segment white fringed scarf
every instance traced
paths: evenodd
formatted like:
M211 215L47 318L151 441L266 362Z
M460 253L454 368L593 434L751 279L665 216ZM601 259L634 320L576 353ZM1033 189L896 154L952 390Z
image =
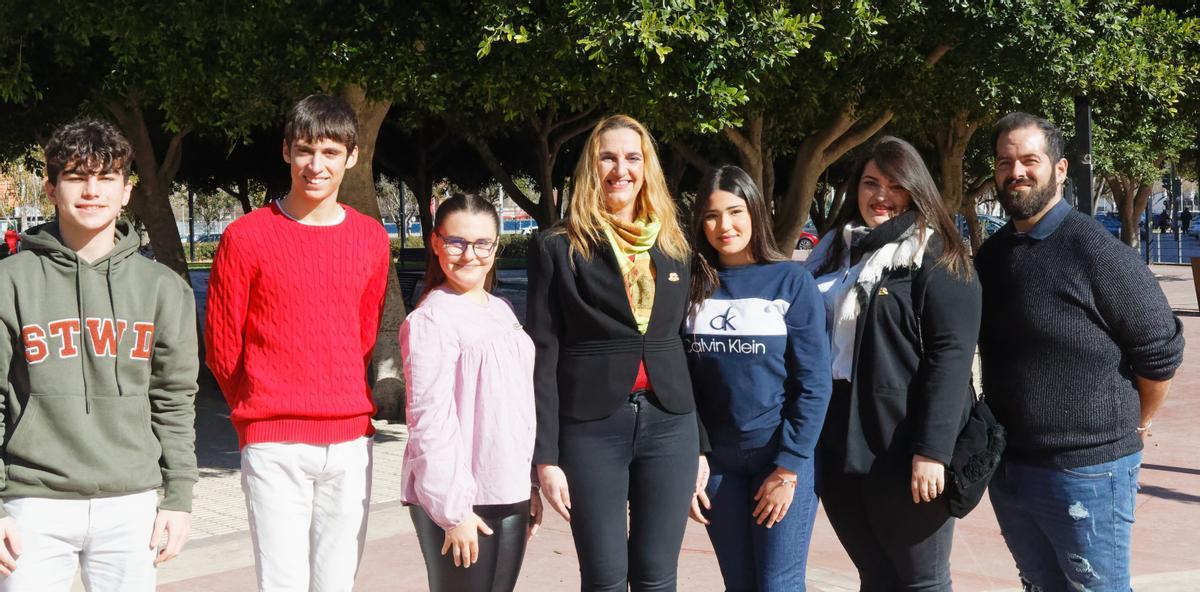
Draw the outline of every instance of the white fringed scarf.
M869 297L875 290L887 271L906 267L917 268L921 266L930 237L935 236L934 228L926 227L923 238L918 232L915 224L901 232L897 238L865 254L856 265L850 266L850 252L854 236L864 232L864 227L851 223L842 228L839 237L845 245L841 264L836 270L818 277L817 282L825 301L833 364L833 378L838 379L851 379L855 335L857 319ZM805 264L814 274L822 266L832 250L831 245L836 239L831 231L819 244Z

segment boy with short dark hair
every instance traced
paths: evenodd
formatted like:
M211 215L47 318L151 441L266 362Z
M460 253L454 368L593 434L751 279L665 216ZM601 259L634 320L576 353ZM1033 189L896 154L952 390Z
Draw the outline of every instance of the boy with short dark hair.
M282 153L291 170L291 188L286 197L237 220L225 231L212 268L205 334L207 362L228 402L241 447L242 482L249 514L260 590L350 591L361 558L370 498L372 416L375 411L366 377L378 327L390 261L389 239L380 223L337 202L341 180L357 160L356 119L348 103L332 96L314 95L301 100L288 114Z
M168 268L138 255L139 238L119 216L131 196L132 149L114 126L99 120L80 120L57 129L45 149L47 171L45 189L57 212L55 220L26 232L20 252L0 263L0 375L4 449L0 485L0 592L69 591L77 566L82 566L84 586L90 591L153 591L156 565L177 555L189 535L192 488L198 478L195 454L194 409L198 363L194 300L190 287ZM166 493L160 503L155 490L162 484Z

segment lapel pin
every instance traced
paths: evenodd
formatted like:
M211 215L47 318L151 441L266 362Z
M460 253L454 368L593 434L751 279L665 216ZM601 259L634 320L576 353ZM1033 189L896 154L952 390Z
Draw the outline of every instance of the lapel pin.
M883 296L887 296L889 293L887 288L882 286L879 290L878 295Z
M670 272L668 276L668 281L673 282L678 282L679 280L679 275L675 272Z

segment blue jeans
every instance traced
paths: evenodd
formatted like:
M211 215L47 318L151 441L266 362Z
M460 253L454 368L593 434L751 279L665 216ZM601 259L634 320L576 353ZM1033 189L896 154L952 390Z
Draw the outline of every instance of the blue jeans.
M1130 590L1131 537L1141 453L1137 452L1117 460L1096 465L1069 469L1048 468L1007 461L1002 463L989 487L990 496L1002 533L1017 565L1025 590L1047 592L1086 590L1093 592L1126 592Z
M774 461L777 445L773 442L761 448L744 450L734 447L716 446L708 456L711 474L706 490L713 508L704 513L710 522L707 529L728 592L759 591L805 591L806 560L818 502L814 484L814 464L810 457L798 471L793 502L784 518L769 529L756 523L752 513L757 504L753 497L764 480L775 468Z

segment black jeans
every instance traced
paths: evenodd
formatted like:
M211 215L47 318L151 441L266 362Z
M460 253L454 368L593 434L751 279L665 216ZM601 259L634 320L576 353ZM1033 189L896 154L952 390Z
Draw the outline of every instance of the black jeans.
M456 567L451 553L441 555L446 533L418 506L410 506L409 510L426 565L430 592L512 592L518 578L526 548L530 501L515 504L475 506L473 510L493 531L491 536L478 535L479 548L478 561L468 568Z
M820 499L831 525L859 572L861 592L948 592L952 589L949 563L954 525L944 494L929 503L913 503L911 493L911 456L906 463L878 458L869 474L848 474L843 471L844 461L827 448L819 457L817 482ZM846 383L836 380L830 414L844 412L837 404L838 396L846 397ZM822 437L845 440L845 429L826 429ZM826 420L827 428L843 424Z
M694 412L676 416L661 409L650 395L637 395L606 419L583 421L561 418L559 465L567 477L572 508L570 522L580 566L582 591L620 591L646 592L675 591L679 555L696 479L699 450L697 424Z

